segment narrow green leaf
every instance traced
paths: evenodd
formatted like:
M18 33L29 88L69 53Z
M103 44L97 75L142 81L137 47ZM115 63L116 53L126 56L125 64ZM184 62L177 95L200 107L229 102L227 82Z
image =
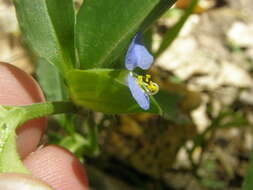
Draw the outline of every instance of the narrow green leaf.
M61 45L65 57L71 59L66 61L72 62L72 64L75 64L74 34L75 20L75 13L73 0L46 0L48 11L53 25L59 41Z
M135 101L130 92L125 80L127 72L122 70L102 69L93 69L89 70L73 70L68 73L67 77L68 81L67 81L70 89L70 93L73 100L76 104L92 109L96 111L101 112L112 114L129 113L144 112ZM146 112L157 113L161 113L160 108L152 96L151 98L151 108Z
M76 41L81 67L83 69L87 69L101 67L114 61L116 57L118 57L126 47L140 26L155 7L159 4L160 0L108 0L104 1L100 0L85 0L79 11L77 18L76 33Z
M182 16L179 20L172 28L167 31L162 40L162 42L158 50L155 55L155 57L157 57L161 55L164 51L165 50L169 47L179 34L182 28L189 17L192 13L194 9L198 2L198 0L193 0L190 5Z
M56 66L64 73L70 68L72 68L75 61L74 56L74 24L75 20L74 14L73 1L71 0L14 0L14 3L16 10L17 17L25 40L32 49L37 55L39 57L46 59L50 63Z
M253 150L251 150L250 162L249 167L247 171L246 175L243 182L242 189L243 190L252 190L253 188Z
M141 26L141 30L144 31L151 25L160 17L178 0L160 0L160 1L152 11L146 18L142 24Z

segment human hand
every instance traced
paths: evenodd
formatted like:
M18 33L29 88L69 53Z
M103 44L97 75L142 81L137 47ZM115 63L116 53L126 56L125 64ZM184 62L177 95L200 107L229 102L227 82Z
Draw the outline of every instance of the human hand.
M25 165L31 172L33 176L30 176L18 174L0 174L0 190L12 190L16 189L23 190L47 190L52 189L59 190L88 190L88 182L85 170L79 161L68 151L58 146L51 145L37 149L37 147L46 127L47 123L46 118L40 118L28 122L17 129L17 149ZM45 101L41 90L35 80L24 72L14 66L4 63L0 63L0 105L25 105Z

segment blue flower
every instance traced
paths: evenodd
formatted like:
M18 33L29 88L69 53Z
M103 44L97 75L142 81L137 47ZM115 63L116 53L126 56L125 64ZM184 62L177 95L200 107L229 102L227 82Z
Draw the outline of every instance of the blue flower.
M148 69L150 67L154 60L153 56L150 54L144 45L140 43L140 40L141 36L139 32L133 39L128 49L125 60L125 66L130 72L127 77L127 83L131 93L136 102L137 102L142 109L147 110L150 108L150 100L149 95L152 95L158 92L159 86L155 83L151 81L151 77L150 75L146 75L144 76L138 75L132 72L136 67L139 67L144 70Z
M141 69L146 70L150 67L154 60L153 56L149 53L145 46L140 42L141 35L139 32L133 39L128 49L125 59L125 66L128 70L133 71L136 67L140 67Z
M150 106L150 102L148 94L140 87L137 78L136 78L132 75L134 74L130 72L127 77L127 80L128 86L130 90L132 95L141 108L145 110L148 110Z

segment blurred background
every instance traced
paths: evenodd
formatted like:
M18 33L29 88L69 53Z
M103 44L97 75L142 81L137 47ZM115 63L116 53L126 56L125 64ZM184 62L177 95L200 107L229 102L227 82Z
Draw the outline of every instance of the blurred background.
M86 164L92 190L134 190L138 189L153 190L209 190L213 189L232 190L240 190L247 172L253 141L252 136L253 112L253 0L201 0L195 3L190 0L179 0L176 5L172 8L145 33L145 43L153 53L156 59L151 71L155 81L160 85L161 92L158 98L171 106L166 108L166 114L162 117L149 114L144 114L119 116L103 115L99 113L94 113L94 118L99 121L99 150L92 156L85 156L79 152L83 142L82 135L86 131L78 130L78 137L71 141L65 128L57 128L58 123L53 120L49 124L48 134L42 143L55 143L67 147ZM22 40L16 19L14 8L10 0L0 0L0 61L13 64L36 77L36 60ZM80 6L81 1L76 1L76 7Z

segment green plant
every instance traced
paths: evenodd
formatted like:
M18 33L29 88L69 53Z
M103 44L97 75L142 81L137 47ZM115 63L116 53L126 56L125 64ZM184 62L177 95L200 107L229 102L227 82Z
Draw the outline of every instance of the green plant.
M34 118L62 113L66 114L55 117L65 128L72 138L63 140L62 144L68 147L71 146L71 141L80 142L85 148L84 152L89 152L86 154L94 154L96 147L96 124L91 121L85 121L81 119L83 123L87 122L89 126L88 140L77 135L74 130L74 114L91 116L92 111L101 112L109 114L121 114L128 113L147 112L161 114L162 112L158 102L150 95L150 108L144 111L136 102L138 98L132 96L133 92L131 88L126 81L126 76L133 71L126 70L123 62L127 50L131 41L137 32L144 33L156 19L160 17L165 11L175 3L175 0L141 0L135 1L115 0L101 1L85 0L79 10L74 9L74 4L72 0L13 0L21 30L25 41L35 54L38 61L37 75L40 83L47 98L47 102L43 103L26 106L1 106L0 115L2 119L0 123L2 129L0 135L0 140L1 144L0 155L1 161L0 166L1 172L28 172L23 166L16 152L15 143L15 129L26 121ZM148 90L152 87L146 86L143 82L143 90ZM72 147L72 149L80 151L78 147ZM12 159L6 162L10 155ZM147 85L153 84L149 82Z

